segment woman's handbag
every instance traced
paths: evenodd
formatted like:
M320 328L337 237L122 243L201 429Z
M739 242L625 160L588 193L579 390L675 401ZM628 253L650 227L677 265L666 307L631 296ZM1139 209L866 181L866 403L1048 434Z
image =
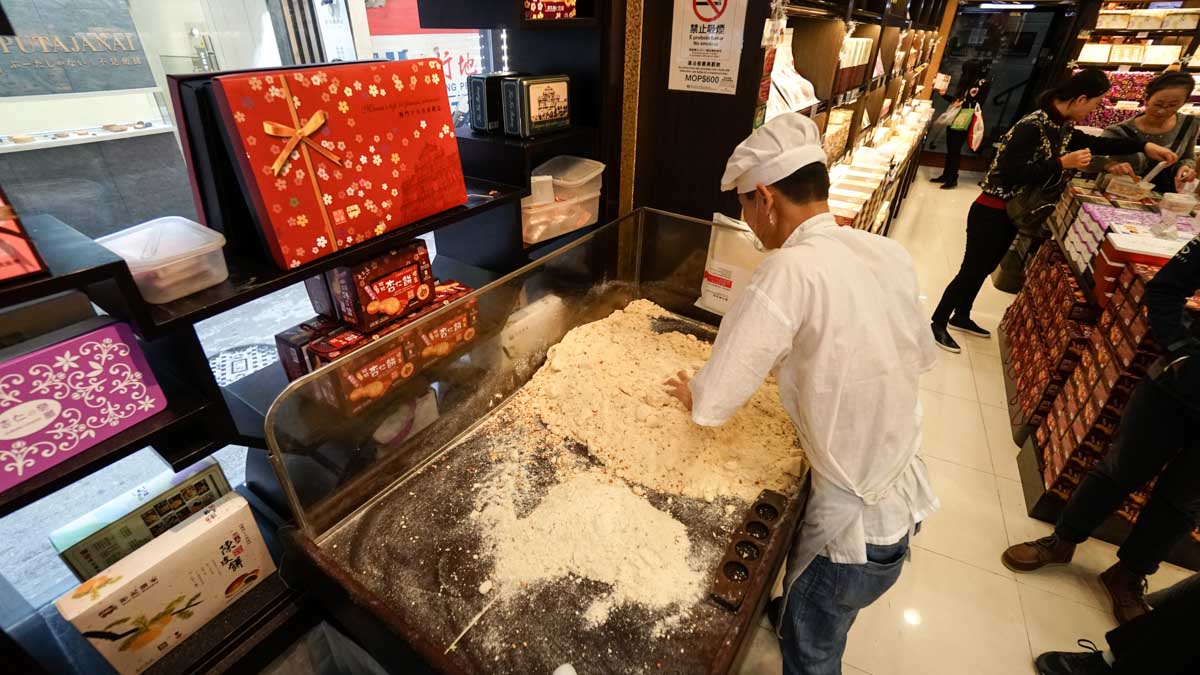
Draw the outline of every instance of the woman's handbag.
M1043 237L1043 224L1054 211L1062 192L1062 182L1061 178L1051 186L1044 186L1031 185L1024 188L1006 203L1006 211L1009 218L1018 229L1019 234L1028 237Z
M961 108L961 106L957 104L951 104L948 109L936 118L933 124L936 127L949 127L955 120Z

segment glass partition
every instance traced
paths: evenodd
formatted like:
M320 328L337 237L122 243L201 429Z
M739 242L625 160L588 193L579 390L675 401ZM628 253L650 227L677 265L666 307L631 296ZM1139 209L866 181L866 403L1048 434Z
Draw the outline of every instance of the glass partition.
M599 319L643 297L697 323L681 322L668 329L690 331L710 340L718 317L697 308L708 243L714 223L652 210L639 210L603 227L556 252L406 326L356 352L291 384L274 403L265 422L272 460L303 531L319 543L342 520L450 446L527 382L544 362L547 350L572 328Z

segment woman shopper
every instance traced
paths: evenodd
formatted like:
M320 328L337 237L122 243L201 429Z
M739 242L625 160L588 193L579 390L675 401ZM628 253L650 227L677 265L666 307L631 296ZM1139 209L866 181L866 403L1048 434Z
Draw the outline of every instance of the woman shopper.
M972 205L967 217L967 239L963 262L957 274L947 287L932 317L931 327L938 347L957 354L962 350L949 333L948 327L983 339L991 335L971 319L972 306L986 278L1000 262L1017 235L1017 227L1008 216L1007 203L1028 187L1050 192L1065 185L1065 172L1086 168L1091 164L1093 151L1110 155L1125 155L1143 151L1151 160L1175 163L1176 154L1156 143L1130 139L1091 136L1074 130L1074 124L1087 118L1100 103L1111 86L1107 77L1101 70L1085 69L1041 96L1039 109L1022 118L1001 138L996 155L981 184L982 194Z
M987 94L988 87L987 80L980 78L971 81L970 85L954 97L942 93L945 99L951 102L951 106L959 109L963 122L957 117L946 130L946 141L947 149L943 173L930 181L942 184L941 189L955 189L957 185L962 148L967 139L969 125L972 115L966 114L972 112L976 104L982 104Z
M1191 75L1177 71L1167 71L1157 76L1147 85L1144 95L1145 111L1130 120L1107 127L1104 137L1133 139L1143 143L1152 142L1172 150L1181 158L1174 168L1162 172L1153 179L1156 190L1163 193L1182 191L1185 184L1196 177L1194 148L1200 128L1200 122L1194 116L1181 114L1179 110L1189 100L1195 84ZM1142 177L1154 167L1154 162L1139 152L1135 154L1097 158L1093 166L1101 167L1111 173Z

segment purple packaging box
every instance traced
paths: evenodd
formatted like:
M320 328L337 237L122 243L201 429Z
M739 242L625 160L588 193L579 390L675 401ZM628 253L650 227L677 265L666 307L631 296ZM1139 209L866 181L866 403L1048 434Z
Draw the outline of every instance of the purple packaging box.
M129 326L106 317L97 317L0 351L0 493L7 490L164 410L168 404Z

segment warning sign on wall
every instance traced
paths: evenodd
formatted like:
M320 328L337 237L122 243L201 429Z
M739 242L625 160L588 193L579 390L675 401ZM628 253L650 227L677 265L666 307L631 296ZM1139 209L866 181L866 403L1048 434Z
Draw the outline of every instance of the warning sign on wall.
M747 0L675 0L672 32L669 88L675 90L706 92L733 95L736 91L739 65L742 47Z

